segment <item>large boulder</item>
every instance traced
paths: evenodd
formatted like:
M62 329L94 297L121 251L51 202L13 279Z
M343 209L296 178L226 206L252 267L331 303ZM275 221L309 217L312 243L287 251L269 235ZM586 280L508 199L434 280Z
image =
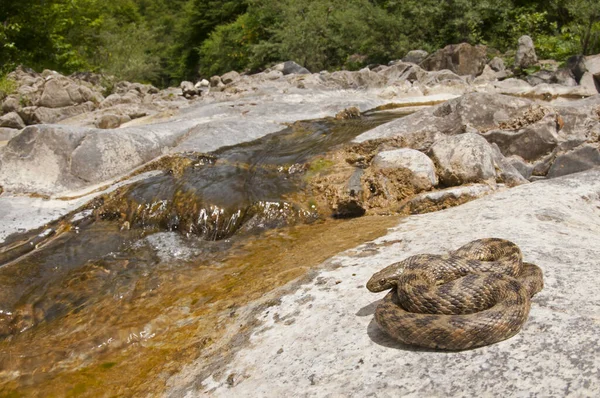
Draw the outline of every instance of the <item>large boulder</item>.
M585 67L587 71L588 71L600 79L600 54L595 55L587 56L585 58Z
M547 177L552 178L587 170L594 167L600 166L600 152L597 144L588 144L558 155L547 173Z
M534 65L537 63L537 58L533 41L530 36L525 35L518 38L518 47L517 52L515 58L515 68L521 69L525 69Z
M497 80L498 79L498 75L502 73L503 72L497 72L488 65L487 64L484 68L483 72L473 80L472 85L477 86L485 86L489 84L489 83Z
M420 82L423 79L429 75L424 69L419 66L415 65L410 65L401 75L398 80L404 80L408 81L412 83L416 81ZM394 67L399 64L397 64L392 67Z
M470 130L485 131L496 128L499 123L508 121L526 110L531 106L531 101L517 97L494 94L480 93L470 93L441 104L379 126L362 134L355 138L356 143L374 139L390 138L401 139L405 137L423 137L418 140L411 138L410 142L425 144L433 138L443 134L451 135L463 133ZM421 146L413 149L425 149Z
M73 105L76 103L71 97L69 93L61 81L57 77L49 80L45 83L43 91L40 99L38 103L39 106L50 108L57 108L69 106Z
M383 76L366 68L356 72L346 71L337 71L323 76L322 81L328 86L339 89L364 89L385 87L387 84L387 79Z
M45 125L26 127L21 134L10 141L4 151L0 153L0 183L5 189L20 192L53 193L58 187L58 191L70 188L77 186L76 178L69 173L69 159L72 152L87 134L89 130L79 128L53 127Z
M516 155L511 156L506 158L506 159L514 169L516 169L521 175L521 176L527 180L532 176L533 172L534 166L527 162L523 159Z
M288 61L275 65L271 70L279 71L283 73L283 75L296 74L308 74L312 73L309 70L293 61Z
M11 112L0 117L0 127L10 128L15 129L23 129L25 126L25 124L21 117L15 112Z
M589 142L596 142L600 140L600 115L597 113L600 108L600 93L588 98L567 102L555 107L561 119L561 124L560 135L571 140L576 139Z
M434 71L430 72L423 76L420 80L421 83L427 86L431 86L448 82L452 81L457 82L465 83L463 79L458 75L450 70L444 69L445 70Z
M218 87L223 85L223 82L221 81L221 77L217 75L215 75L210 78L210 87Z
M561 68L554 72L553 80L550 82L570 87L574 87L578 84L573 73L570 69L566 68Z
M405 148L386 151L382 151L373 158L372 167L379 169L405 169L410 172L412 185L416 187L419 191L424 190L429 190L438 184L438 180L433 162L428 156L417 150Z
M588 72L583 74L581 83L583 86L586 75L589 75L587 84L591 87L595 87L596 91L600 92L600 54L585 57L585 66Z
M505 156L517 155L526 160L534 160L552 151L557 145L559 141L557 121L557 115L553 113L546 115L540 120L530 125L515 130L501 129L496 129L485 132L483 135L489 142L497 144L500 149Z
M512 187L523 184L528 182L527 178L522 174L521 170L514 166L514 161L505 157L495 143L491 145L493 152L494 160L496 171L496 180L505 184L510 187Z
M21 130L0 127L0 142L4 141L8 141L20 133Z
M19 112L19 114L27 125L38 124L49 124L56 123L65 119L93 111L96 109L96 105L91 101L82 104L59 108L35 107L28 107L22 108Z
M1 111L3 111L0 113L4 113L17 112L21 107L21 105L18 97L14 95L13 95L6 97L2 103Z
M554 72L547 70L541 70L539 71L531 74L526 77L526 81L532 85L536 85L545 83L547 84L554 83Z
M444 48L437 51L426 58L420 65L420 66L429 71L448 69L459 75L468 75L477 76L482 72L487 62L487 47L482 45L473 46L467 43L463 43L455 45L449 45Z
M226 85L229 84L236 82L240 79L240 75L238 72L234 71L230 71L221 76L220 80L221 78L222 83Z
M580 81L580 85L587 95L593 95L600 92L600 87L597 80L591 72L585 72L582 77Z
M375 72L387 78L390 83L392 83L398 80L405 80L407 77L403 77L405 73L409 69L414 66L419 69L422 69L418 67L418 66L403 62L397 62L390 66L382 66L372 70Z
M182 95L186 98L190 98L201 95L202 91L201 92L201 87L196 87L193 82L187 81L182 81L180 85L180 87L182 91Z
M430 155L437 166L440 182L448 186L454 186L472 182L483 182L491 179L495 179L496 173L494 162L494 151L488 142L482 137L475 133L467 133L450 137L446 137L434 143L430 149Z
M506 69L505 64L503 59L499 57L494 57L488 64L491 69L497 72L500 72L505 70Z
M568 59L567 63L567 67L572 73L577 83L579 83L583 75L587 70L585 60L585 56L581 55L574 55Z
M427 51L421 50L413 50L409 52L402 58L402 62L410 63L419 64L426 59L429 54Z
M112 129L120 127L124 123L129 122L132 118L127 115L106 114L99 117L95 122L95 126L101 129Z
M135 91L130 91L123 95L116 93L111 94L107 97L101 102L99 107L102 109L113 107L117 105L126 104L138 104L142 102L141 96Z
M56 194L67 191L85 188L124 174L164 153L167 148L176 144L179 137L187 131L183 129L179 132L156 130L150 127L107 130L46 124L26 127L0 151L0 183L7 191L44 194Z

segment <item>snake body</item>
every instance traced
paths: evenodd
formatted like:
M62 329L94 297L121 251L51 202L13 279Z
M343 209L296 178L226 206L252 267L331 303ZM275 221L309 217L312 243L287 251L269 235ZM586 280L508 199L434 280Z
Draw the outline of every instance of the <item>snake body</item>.
M487 345L510 338L518 332L527 319L530 308L530 298L543 289L543 278L541 269L533 264L523 262L521 250L513 243L502 239L488 238L473 241L448 254L442 255L425 254L413 256L387 267L373 275L367 284L369 291L376 292L391 289L376 309L375 320L382 330L402 343L424 347L449 350L462 350Z

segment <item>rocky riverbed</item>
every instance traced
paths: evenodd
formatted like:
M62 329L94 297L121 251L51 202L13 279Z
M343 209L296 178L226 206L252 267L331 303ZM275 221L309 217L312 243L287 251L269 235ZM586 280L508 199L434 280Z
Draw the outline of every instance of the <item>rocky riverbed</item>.
M520 80L483 52L460 45L442 51L477 55L454 64L438 53L418 64L399 61L358 71L310 73L289 62L255 75L228 74L162 91L148 85L112 82L110 94L98 75L82 74L66 77L50 71L39 74L20 68L12 76L19 84L17 92L3 100L0 139L0 346L8 355L0 359L0 392L8 394L53 395L282 396L380 395L465 395L536 391L542 395L594 395L599 364L593 352L580 347L596 345L594 239L599 229L600 95L595 87L597 56L582 60L589 67L579 75L575 67ZM530 320L517 337L491 347L451 354L403 348L381 334L371 319L378 298L363 287L372 272L412 254L442 252L483 236L511 239L546 273L546 289L534 299Z

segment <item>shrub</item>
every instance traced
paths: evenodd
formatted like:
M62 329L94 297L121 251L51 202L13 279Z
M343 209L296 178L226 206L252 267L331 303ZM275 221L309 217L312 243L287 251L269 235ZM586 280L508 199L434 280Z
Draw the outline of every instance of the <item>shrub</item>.
M238 71L242 71L247 68L250 62L250 45L252 42L252 33L249 28L251 25L251 17L247 14L241 14L234 22L224 25L218 26L204 43L198 49L200 56L200 70L202 75L209 76L234 70Z
M17 82L13 79L9 77L6 75L0 75L0 101L2 100L7 96L15 93L18 87Z

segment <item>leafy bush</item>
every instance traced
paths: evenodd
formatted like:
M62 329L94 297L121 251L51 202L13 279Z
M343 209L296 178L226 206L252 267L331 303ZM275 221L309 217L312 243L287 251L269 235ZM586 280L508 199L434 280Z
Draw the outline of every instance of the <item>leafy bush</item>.
M233 70L242 71L247 68L250 63L250 47L252 39L252 32L248 29L251 24L251 17L247 14L243 14L230 24L218 26L204 43L198 49L200 56L200 71L203 76L209 76Z
M7 96L15 93L18 87L17 82L11 78L6 75L0 75L0 101L4 99Z
M152 53L152 45L158 40L145 24L131 23L121 27L115 20L105 22L105 28L99 37L100 43L93 60L94 64L99 65L99 69L104 73L114 76L121 80L149 82L157 77L160 66L158 57Z
M539 57L562 60L577 53L600 53L600 2L596 0L494 0L300 0L27 0L7 1L0 8L0 76L21 63L36 70L53 69L63 73L85 70L114 74L122 79L148 81L164 86L182 79L196 79L199 70L205 75L219 74L232 70L259 70L275 62L293 60L314 71L324 69L357 68L369 63L384 63L401 57L410 50L421 49L431 52L447 45L466 41L472 44L485 44L502 52L516 50L518 37L526 33L533 38ZM365 58L351 57L358 53Z

